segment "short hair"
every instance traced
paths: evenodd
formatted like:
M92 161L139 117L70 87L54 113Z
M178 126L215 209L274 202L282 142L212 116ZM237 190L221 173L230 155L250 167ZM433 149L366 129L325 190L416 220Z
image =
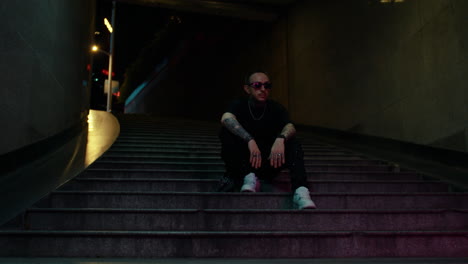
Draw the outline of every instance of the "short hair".
M250 78L253 74L258 73L262 73L268 76L269 78L269 74L265 71L261 70L254 70L256 71L251 71L247 73L244 77L244 85L250 85Z

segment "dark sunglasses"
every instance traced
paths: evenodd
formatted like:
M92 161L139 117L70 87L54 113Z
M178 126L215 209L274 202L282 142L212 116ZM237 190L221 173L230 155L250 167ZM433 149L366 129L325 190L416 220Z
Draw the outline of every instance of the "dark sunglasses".
M248 84L252 87L256 89L260 89L262 86L266 89L271 89L272 87L272 83L270 82L263 82L265 83L259 82L251 82L253 83Z

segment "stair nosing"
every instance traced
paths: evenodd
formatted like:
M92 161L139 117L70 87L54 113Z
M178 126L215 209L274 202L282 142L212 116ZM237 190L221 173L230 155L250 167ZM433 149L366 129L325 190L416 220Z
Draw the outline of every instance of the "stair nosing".
M236 237L242 237L246 236L251 237L266 237L264 236L277 237L292 236L296 237L319 236L386 236L390 235L407 236L424 236L443 235L468 236L468 230L453 230L445 231L431 230L413 231L409 230L397 231L367 231L363 230L353 231L140 231L136 230L130 231L118 231L113 230L107 231L91 230L93 231L83 230L0 230L0 235L31 235L50 236L54 235L59 236L68 236L72 235L89 236L101 236L105 235L116 236L162 236L183 237L187 236L192 237L211 237L215 236Z
M218 179L194 178L187 179L185 178L104 178L92 177L88 178L84 177L74 178L73 181L80 181L113 182L137 182L141 181L156 182L166 182L170 181L175 182L218 182ZM365 183L376 184L445 184L449 185L449 184L439 180L379 180L307 180L307 182L320 184L321 183L332 183L361 184ZM273 180L274 183L290 182L290 180L284 179L277 180Z
M250 197L273 196L289 196L292 194L288 192L263 192L251 193L231 192L227 193L213 192L191 192L169 191L165 192L135 191L60 191L57 190L50 193L53 194L90 194L113 195L117 194L126 195L180 195L219 196L246 196ZM468 192L455 193L451 192L379 192L370 192L366 193L360 192L353 193L331 192L312 192L309 194L313 197L318 196L468 196Z
M424 213L430 214L451 213L468 213L468 209L458 208L443 208L429 209L425 208L419 209L344 209L317 209L309 210L287 209L208 209L186 208L175 209L167 208L156 208L158 209L144 208L139 209L137 208L69 208L64 207L60 208L30 208L25 211L28 212L77 212L98 213L102 212L119 213L124 213L128 212L133 213L213 213L230 213L237 214L241 213L258 214L268 213L275 214L365 214L369 213L374 214L410 214L415 213L419 214Z

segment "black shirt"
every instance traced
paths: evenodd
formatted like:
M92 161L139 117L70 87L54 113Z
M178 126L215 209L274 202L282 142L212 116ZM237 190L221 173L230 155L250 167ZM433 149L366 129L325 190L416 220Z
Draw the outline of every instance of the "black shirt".
M266 105L261 107L255 107L251 102L249 107L249 102L248 98L242 98L232 101L226 111L235 115L238 121L247 132L252 135L257 143L264 144L272 144L276 138L280 133L286 124L291 123L287 110L280 104L272 100L267 100Z

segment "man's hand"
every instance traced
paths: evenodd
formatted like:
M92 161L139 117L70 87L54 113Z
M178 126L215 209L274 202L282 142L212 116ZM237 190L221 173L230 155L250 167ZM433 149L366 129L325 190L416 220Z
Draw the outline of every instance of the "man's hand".
M252 167L256 169L261 167L262 157L261 158L261 153L254 139L251 139L248 143L248 148L250 152L250 162L252 166Z
M269 158L270 160L270 165L275 168L278 168L282 166L285 162L285 154L284 156L285 149L284 142L285 138L276 138L275 142L273 144Z

